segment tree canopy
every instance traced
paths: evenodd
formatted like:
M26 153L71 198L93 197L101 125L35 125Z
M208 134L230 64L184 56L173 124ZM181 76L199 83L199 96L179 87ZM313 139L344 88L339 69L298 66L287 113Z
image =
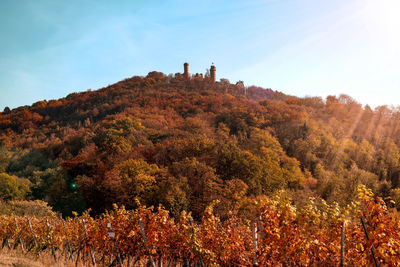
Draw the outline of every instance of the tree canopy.
M18 199L37 199L46 201L57 211L67 215L90 208L92 213L97 214L112 207L113 202L135 208L138 202L148 205L163 205L176 215L184 210L191 211L197 220L211 201L220 200L215 209L222 217L231 212L237 212L250 200L263 195L271 196L284 190L299 207L306 205L308 196L345 205L353 201L358 184L365 184L380 196L399 199L400 175L399 157L400 133L400 109L381 105L374 110L367 106L363 107L348 95L301 98L254 86L245 88L241 83L231 84L226 80L214 83L203 78L184 79L179 75L165 75L159 72L152 72L144 78L136 76L98 90L71 94L58 100L40 101L32 105L0 112L0 198L5 200Z

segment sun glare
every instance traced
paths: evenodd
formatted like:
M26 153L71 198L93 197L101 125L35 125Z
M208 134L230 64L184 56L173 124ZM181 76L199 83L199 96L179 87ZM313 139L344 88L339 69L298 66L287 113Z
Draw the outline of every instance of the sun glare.
M400 10L400 0L365 0L364 18L365 24L370 35L384 42L389 42L386 44L390 46L400 44L400 36L398 33L400 26L400 18L399 14Z

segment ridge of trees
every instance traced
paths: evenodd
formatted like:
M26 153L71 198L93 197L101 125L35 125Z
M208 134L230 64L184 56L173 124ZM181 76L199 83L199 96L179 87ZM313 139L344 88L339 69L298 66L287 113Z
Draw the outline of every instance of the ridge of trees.
M69 216L73 211L82 212L89 207L95 215L111 208L114 203L136 209L135 197L148 206L163 205L176 217L184 210L191 211L195 219L199 219L206 206L215 199L220 201L215 210L223 219L246 208L246 204L262 195L271 196L284 190L300 208L306 204L309 197L345 205L354 200L358 185L362 183L384 198L389 197L400 202L400 165L399 161L400 129L400 109L381 105L373 110L368 106L363 106L347 95L301 98L254 86L245 88L242 84L231 84L225 79L216 83L200 78L188 80L158 72L151 72L145 77L135 76L98 90L71 94L62 99L37 102L30 106L4 110L0 115L0 196L4 200L38 199L46 201L55 210Z

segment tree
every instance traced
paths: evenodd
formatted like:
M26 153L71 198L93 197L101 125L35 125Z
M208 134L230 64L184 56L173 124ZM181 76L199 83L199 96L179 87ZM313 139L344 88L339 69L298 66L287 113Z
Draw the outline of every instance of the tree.
M25 198L30 191L29 188L29 182L28 180L24 180L16 177L11 176L5 173L0 173L0 198L4 200L10 200L17 199L21 200Z
M10 114L11 111L9 107L7 106L6 106L3 111L4 114Z
M0 147L0 173L5 172L11 160L11 154L7 149Z
M160 174L161 170L154 164L149 164L143 160L126 160L115 167L119 172L119 176L121 181L121 185L119 199L121 203L127 205L128 207L132 207L136 206L135 201L135 197L142 203L146 204L150 204L156 190L156 177Z
M190 200L190 205L189 207L196 219L200 219L205 207L213 200L217 199L222 187L222 180L215 174L215 170L204 163L200 162L195 158L186 158L182 161L173 163L169 170L173 176L186 180L189 187L188 196Z
M254 195L269 194L274 191L283 187L285 184L281 167L277 158L267 156L269 148L265 148L264 157L262 158L259 156L255 155L249 151L242 151L238 146L230 144L232 145L221 145L217 148L216 155L216 172L223 180L240 179L244 181L249 187L249 193Z
M131 149L131 145L126 138L122 135L120 131L113 129L106 129L101 131L95 136L94 140L96 145L100 150L100 151L105 152L109 154L116 154L126 152L130 150Z
M52 169L47 169L44 171L35 171L32 179L33 183L31 187L33 197L48 202L52 206L54 210L60 212L65 216L71 216L73 211L80 213L84 211L87 207L86 203L81 194L80 189L75 181L74 177L70 176L67 172L60 167Z

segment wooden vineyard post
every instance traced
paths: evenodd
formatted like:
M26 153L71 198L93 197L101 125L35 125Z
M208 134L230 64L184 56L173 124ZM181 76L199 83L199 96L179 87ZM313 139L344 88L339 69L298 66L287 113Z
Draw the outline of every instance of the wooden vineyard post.
M363 217L360 217L363 228L367 241L370 240L369 235L367 230L365 221ZM375 249L373 244L370 251L374 260L375 266L378 267L379 265L378 261L375 256Z
M254 264L257 264L257 252L258 248L257 239L257 224L254 222L251 223L252 235L253 242L254 256Z
M16 226L16 230L18 235L19 243L21 244L21 248L23 252L25 252L24 245L23 246L23 241L20 235L20 231L18 225L18 223L16 217L14 217L14 219Z
M109 233L108 231L107 236L114 240L114 246L112 251L114 251L114 247L115 249L117 254L117 258L118 262L120 265L122 267L123 265L119 250L117 244L115 233L112 228L112 226L110 222L107 222L107 228L109 229ZM114 255L111 255L110 261L112 260L112 256Z
M114 250L115 246L113 246L111 251L110 260L109 258L109 263L111 266L113 262ZM110 231L109 229L109 233L108 231L107 236L111 238L115 237L115 233ZM107 228L111 229L109 228L111 228L111 223L107 221Z
M29 217L27 218L28 222L31 234L32 234L34 241L36 250L38 247L38 246L37 242L36 237L33 230Z
M92 247L89 243L89 249L93 265L96 266L96 263L94 255L92 248ZM83 224L85 232L85 235L88 240L87 226L86 228L86 226L85 219L82 219Z
M10 249L10 245L8 236L6 236L4 240L3 238L2 248L5 248L3 247L7 244L8 249Z
M341 229L341 255L340 266L343 267L344 267L344 251L345 235L345 221L343 221Z
M155 263L152 256L151 257L151 253L147 245L147 241L146 236L144 229L144 226L140 218L139 218L138 222L139 224L140 230L144 241L146 245L146 248L149 254L150 262L152 267L156 267L155 264Z
M260 235L260 239L261 241L265 239L264 227L262 223L262 217L260 216L258 216L257 224L259 229Z
M75 265L78 266L78 263L80 254L80 250L78 250L77 255L76 261Z
M52 237L50 225L48 221L48 219L46 219L46 224L48 232L48 234L50 242L51 249L53 257L56 259L55 250L54 245L53 247L53 242Z
M64 219L61 218L62 223L63 227L66 237L67 245L67 249L70 255L69 260L70 258L73 262L74 261L73 256L73 255L69 239L67 233L65 224ZM68 256L66 252L66 260L68 260Z
M201 267L202 267L204 266L202 256L200 252L199 253L199 262ZM196 236L196 234L194 230L193 224L191 218L189 218L189 222L193 230L193 235Z

